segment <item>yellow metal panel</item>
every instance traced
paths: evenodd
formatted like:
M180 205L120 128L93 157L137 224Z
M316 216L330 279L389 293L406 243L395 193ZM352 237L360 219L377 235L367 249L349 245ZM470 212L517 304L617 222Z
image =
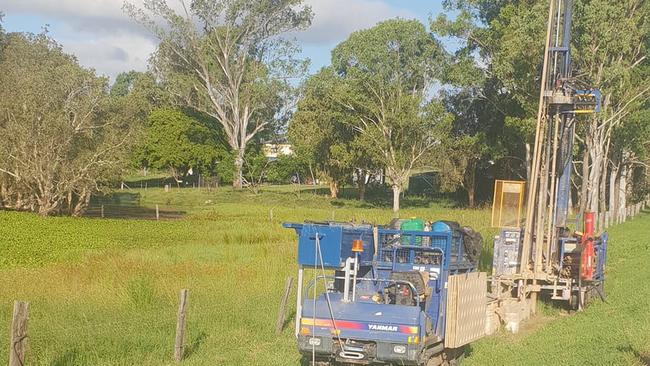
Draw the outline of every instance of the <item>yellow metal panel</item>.
M521 226L521 219L523 207L525 186L525 182L521 181L496 180L495 183L491 223L492 227L505 228L517 228Z

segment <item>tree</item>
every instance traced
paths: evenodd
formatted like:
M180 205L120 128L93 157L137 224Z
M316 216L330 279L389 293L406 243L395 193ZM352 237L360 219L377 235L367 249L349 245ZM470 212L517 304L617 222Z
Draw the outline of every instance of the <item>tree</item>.
M287 80L303 71L305 64L293 59L296 49L292 43L281 38L282 33L300 30L308 26L312 17L310 8L302 5L302 0L192 0L188 7L182 0L183 15L178 14L163 0L145 0L143 10L127 3L123 7L134 19L147 27L162 41L152 60L152 67L179 102L212 117L222 125L229 144L234 154L235 177L233 183L235 188L242 188L242 170L247 144L272 123L277 114L285 110L284 105L291 88ZM155 23L160 18L164 24Z
M440 138L436 134L437 129L449 116L439 101L426 99L431 87L435 81L440 79L446 60L446 55L440 44L428 33L422 24L414 20L395 19L380 23L371 29L355 32L332 51L332 66L343 81L343 89L336 98L353 117L350 126L360 134L363 144L369 147L376 161L385 168L385 174L390 181L393 192L393 212L398 213L400 196L407 183L412 170L420 164L424 156L440 143Z
M609 200L611 207L607 207L607 189L608 171L619 170L617 166L611 164L611 153L619 149L612 145L612 133L618 128L634 121L630 117L634 112L646 107L646 103L650 98L650 63L648 59L650 40L650 3L627 0L614 4L600 0L584 0L576 4L576 12L582 16L576 19L575 32L575 42L577 50L575 58L577 73L587 84L599 88L603 93L603 101L602 112L594 116L586 123L582 133L584 137L583 161L584 167L582 179L581 211L586 210L599 213L599 227L603 227L605 211L614 211L612 196Z
M106 79L96 77L93 71L80 67L73 56L65 54L57 43L45 34L34 35L30 34L12 33L7 35L0 56L0 135L3 139L0 149L0 205L12 209L38 211L42 216L65 212L75 215L81 214L87 205L92 194L105 188L107 184L118 177L126 163L127 152L133 140L133 126L126 121L107 115L111 108L106 92L107 88Z
M441 148L437 150L433 160L441 175L442 188L448 191L453 191L460 187L467 192L467 200L470 207L474 207L476 202L477 175L479 171L489 167L489 161L496 159L499 143L499 135L495 136L493 129L496 125L492 107L483 101L469 90L462 90L445 96L446 109L455 116L453 122L442 140Z
M288 137L297 156L306 159L308 166L329 183L330 197L337 198L340 186L350 179L355 168L366 168L372 164L371 160L364 145L355 140L359 138L351 126L350 116L342 106L339 101L342 86L341 81L330 66L322 69L306 81L303 94L298 103L297 109L290 122L288 130Z
M136 79L140 73L133 70L127 72L122 72L118 74L113 85L111 86L110 93L111 96L125 96L129 94L133 88Z
M167 108L153 110L149 116L149 127L144 147L149 164L154 168L168 170L178 184L190 169L195 170L204 174L212 170L220 153L216 146L216 134L207 127L199 123L179 110Z

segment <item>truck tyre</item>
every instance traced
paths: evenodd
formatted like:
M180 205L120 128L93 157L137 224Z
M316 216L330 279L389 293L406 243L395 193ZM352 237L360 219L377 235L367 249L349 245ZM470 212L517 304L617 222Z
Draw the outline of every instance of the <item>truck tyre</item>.
M463 347L452 349L446 349L444 353L445 362L447 362L442 365L449 366L459 366L464 358L465 353L465 349L464 345Z
M301 366L332 366L332 363L326 360L319 360L317 359L315 363L313 363L311 357L303 357L301 361Z
M465 347L455 349L445 349L444 351L433 356L426 362L425 366L459 366L464 358L465 351Z

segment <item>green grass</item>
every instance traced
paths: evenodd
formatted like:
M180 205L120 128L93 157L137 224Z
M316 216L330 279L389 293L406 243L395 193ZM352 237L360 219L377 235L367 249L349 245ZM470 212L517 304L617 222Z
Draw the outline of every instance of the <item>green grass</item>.
M393 215L382 202L361 203L353 200L333 200L289 187L281 187L256 195L225 188L210 192L188 189L166 193L159 189L123 191L121 199L150 207L160 204L183 207L186 214L182 219L169 221L97 219L56 217L43 218L27 213L0 212L0 334L8 334L13 299L30 301L30 365L171 365L178 291L182 288L190 289L187 331L188 353L185 365L298 365L298 358L290 322L280 336L273 331L281 291L287 276L295 276L295 234L279 225L285 221L321 220L330 218L385 223ZM647 215L612 230L608 290L610 294L609 304L598 304L575 316L553 320L542 329L529 335L514 337L500 335L474 344L467 364L546 364L545 360L562 360L562 364L602 364L584 360L605 360L607 364L634 364L636 351L640 356L649 352L650 318L650 287L643 282L650 274L650 253L646 245L650 219ZM489 228L489 211L456 209L446 204L430 203L423 199L410 199L402 215L455 220L480 230L488 240L495 232ZM0 347L0 363L7 363L7 347ZM490 262L490 252L486 252L484 263ZM290 316L295 308L291 299ZM273 208L273 221L268 215Z

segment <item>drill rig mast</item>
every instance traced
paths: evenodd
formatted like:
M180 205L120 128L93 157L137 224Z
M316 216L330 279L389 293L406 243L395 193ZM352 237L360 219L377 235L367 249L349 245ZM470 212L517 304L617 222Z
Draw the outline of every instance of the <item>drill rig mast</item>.
M537 294L542 291L551 291L551 299L566 300L579 307L583 307L585 295L592 288L601 288L603 279L602 272L607 238L606 234L595 240L591 231L579 236L569 230L567 221L571 188L572 158L576 119L576 115L599 112L601 95L598 90L578 88L572 74L571 52L570 47L573 0L552 0L550 4L535 139L527 191L524 229L503 229L495 241L493 291L500 300L510 296L520 301L528 301L530 312L534 313ZM594 219L592 214L584 213L584 217Z

